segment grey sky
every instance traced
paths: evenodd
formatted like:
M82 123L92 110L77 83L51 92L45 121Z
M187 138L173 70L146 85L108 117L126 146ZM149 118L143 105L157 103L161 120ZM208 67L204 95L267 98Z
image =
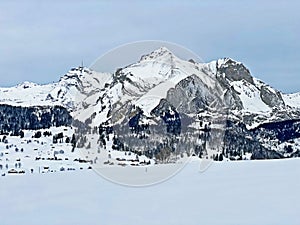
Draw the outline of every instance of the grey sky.
M224 57L230 57L242 62L249 67L253 75L265 81L280 90L287 92L300 91L300 61L300 1L268 1L212 0L190 1L185 4L182 0L164 1L75 1L37 1L29 0L25 1L9 0L0 2L0 86L11 86L26 80L41 83L56 81L72 67L79 65L82 59L88 66L97 58L113 48L128 42L144 40L162 40L177 43L190 49L206 61Z

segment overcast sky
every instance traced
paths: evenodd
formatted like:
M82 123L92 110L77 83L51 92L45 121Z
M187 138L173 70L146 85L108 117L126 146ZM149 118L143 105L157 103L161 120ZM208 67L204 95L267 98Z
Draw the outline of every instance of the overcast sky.
M72 67L80 65L82 60L87 67L97 58L113 48L132 41L149 40L160 40L173 42L186 47L194 52L207 62L218 58L229 57L242 62L249 67L254 76L285 92L291 92L300 91L300 1L276 1L250 0L246 1L236 0L212 0L190 1L186 4L183 0L157 1L109 1L91 0L83 1L70 0L50 1L28 0L24 1L10 0L2 0L0 4L0 86L11 86L26 80L39 83L45 83L56 81Z

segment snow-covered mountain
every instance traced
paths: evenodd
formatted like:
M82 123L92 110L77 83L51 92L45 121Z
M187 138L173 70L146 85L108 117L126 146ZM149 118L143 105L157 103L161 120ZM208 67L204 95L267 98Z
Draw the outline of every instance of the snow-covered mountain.
M162 47L147 55L142 56L139 61L117 71L113 74L96 72L84 67L73 68L57 82L51 84L41 85L29 82L25 82L14 87L6 88L0 88L0 104L5 104L17 106L50 106L57 105L72 109L76 108L74 104L98 91L97 96L108 94L112 104L118 101L127 101L122 97L126 96L137 100L135 103L148 113L155 107L158 100L151 102L144 103L142 99L152 95L159 98L166 98L169 90L174 87L180 82L190 77L194 80L199 79L204 87L200 90L207 89L211 92L216 93L215 87L222 88L223 93L218 93L225 102L228 107L251 113L265 113L270 112L276 108L282 109L287 108L300 108L300 93L290 94L284 94L274 88L255 78L251 75L249 70L241 63L228 58L221 59L207 63L197 63L191 60L187 61L181 60L166 48Z
M85 67L73 68L56 83L41 85L27 82L10 88L0 88L0 129L2 133L19 135L21 130L47 129L58 126L71 126L75 133L76 139L75 147L93 149L111 148L117 151L130 151L140 155L144 155L145 159L154 159L158 162L172 161L177 158L178 154L194 154L200 157L212 158L218 160L225 158L232 159L253 159L295 157L300 155L300 93L292 94L285 94L252 76L249 70L241 63L228 58L224 58L207 63L196 62L192 60L186 61L179 58L166 48L162 47L148 54L143 55L139 61L118 69L113 73L97 72ZM11 119L17 117L23 118L20 120ZM69 117L73 119L71 123Z
M82 89L88 90L89 88L92 90L96 90L101 87L102 83L105 82L106 77L110 77L110 75L105 73L101 74L82 67L73 68L63 76L61 78L58 82L53 83L44 85L40 85L30 82L25 82L14 87L6 88L0 88L0 104L6 104L10 105L26 107L35 106L62 106L70 110L74 108L74 102L84 96L84 91L82 94Z

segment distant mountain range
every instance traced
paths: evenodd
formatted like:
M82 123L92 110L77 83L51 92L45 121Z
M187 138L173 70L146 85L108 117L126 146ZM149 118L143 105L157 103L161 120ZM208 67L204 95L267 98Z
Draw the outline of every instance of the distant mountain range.
M170 155L191 154L197 155L202 158L211 158L217 160L270 159L296 157L300 157L300 93L290 94L285 94L252 76L249 70L241 63L229 58L225 58L207 63L196 62L192 59L188 61L180 59L164 46L154 51L141 57L139 61L122 68L117 69L114 73L100 73L85 67L73 68L56 83L41 85L27 82L10 88L0 88L0 132L15 135L26 129L33 130L61 126L74 126L76 133L77 148L105 148L111 134L113 137L113 145L114 150L141 152L150 158L154 158L164 163ZM97 135L98 141L94 143L88 134Z

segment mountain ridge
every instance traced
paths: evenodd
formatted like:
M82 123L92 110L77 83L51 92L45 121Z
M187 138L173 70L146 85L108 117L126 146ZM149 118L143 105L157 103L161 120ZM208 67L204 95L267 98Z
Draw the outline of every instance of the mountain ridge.
M118 69L113 73L100 73L85 67L71 68L57 83L42 85L27 82L10 88L0 88L0 105L11 105L17 107L52 106L61 106L66 108L74 119L85 125L87 130L92 127L107 126L117 129L124 142L134 138L132 132L145 141L146 145L150 148L157 148L157 137L166 137L169 143L180 146L184 149L184 143L193 146L196 155L210 157L221 154L228 158L244 157L245 150L255 158L274 158L291 157L300 151L298 144L293 144L293 151L285 152L285 148L299 137L300 99L300 93L290 94L284 94L276 89L252 76L249 69L242 63L229 58L218 59L208 63L202 63L192 60L186 61L179 58L166 48L162 47L148 54L142 56L139 61ZM211 135L220 138L217 148L210 156L207 152L207 141L201 135L210 129L214 129ZM285 139L278 138L278 131L285 133ZM182 136L184 131L190 136L190 140L186 140ZM135 139L134 144L137 149L139 142ZM197 141L197 132L201 133L199 141ZM130 130L123 130L129 126ZM78 133L79 139L83 137ZM105 137L111 135L107 133Z
M6 98L5 93L13 92L15 90L22 89L28 89L36 87L37 89L41 87L45 89L45 93L50 92L49 98L59 102L59 93L56 97L51 95L51 91L55 93L55 89L60 88L64 89L68 88L69 89L73 86L79 88L81 79L86 79L89 75L94 77L93 82L97 82L97 78L110 73L100 73L90 70L88 67L81 67L73 68L60 78L58 82L51 84L40 85L35 83L26 81L13 87L0 88L0 104L8 103L15 104L21 103L22 99L19 95L20 99ZM245 80L254 85L254 78L256 86L265 87L264 92L270 91L282 94L282 103L296 108L298 101L296 100L300 99L300 92L289 94L285 94L272 87L260 80L253 77L248 69L240 62L236 61L227 57L212 61L209 63L199 63L186 61L190 66L195 65L196 68L200 66L202 70L215 75L220 76L233 64L236 65L240 65L248 73L246 75L227 72L229 76L225 77L231 81L238 81ZM155 62L158 58L168 56L176 61L176 60L180 59L164 46L148 54L142 56L140 60L136 63L131 64L121 69L126 71L130 68L129 74L136 67L140 66L141 62ZM170 76L171 70L177 70L176 66L173 68L169 68L164 71L159 71L158 75L161 74ZM230 85L237 88L242 84L236 83ZM38 105L47 100L47 96L46 99L41 99L41 102L33 103ZM217 69L222 69L218 75L216 73ZM144 74L139 78L144 78L146 74ZM236 77L231 77L233 73ZM51 101L47 103L51 106ZM89 81L90 85L92 83L90 79ZM172 62L169 62L171 67ZM115 73L111 73L113 76Z

